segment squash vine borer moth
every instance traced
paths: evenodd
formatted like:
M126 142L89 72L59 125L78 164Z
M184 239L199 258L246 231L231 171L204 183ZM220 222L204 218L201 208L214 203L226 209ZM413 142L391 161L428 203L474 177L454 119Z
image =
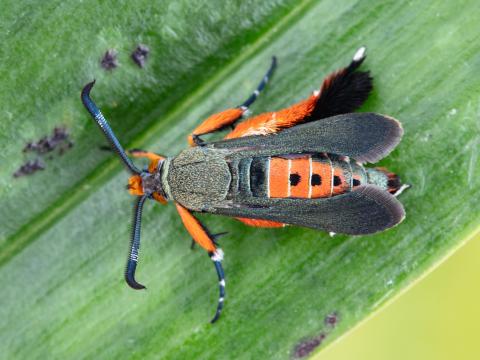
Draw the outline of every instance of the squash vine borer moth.
M349 65L327 76L320 88L308 98L283 110L264 113L239 122L264 88L276 67L276 57L257 88L244 103L211 116L201 123L188 138L190 146L175 157L165 157L152 152L133 150L129 151L130 156L147 158L151 163L145 171L138 169L122 147L103 115L89 97L94 81L86 85L81 94L82 102L132 175L128 184L129 193L136 196L130 251L125 276L127 283L134 289L144 288L135 278L140 242L141 213L146 199L153 199L163 204L172 201L192 239L206 250L214 264L219 280L220 294L213 322L219 318L225 297L225 279L221 264L223 253L216 241L217 236L209 232L191 212L205 212L234 217L248 225L260 227L281 227L287 225L295 225L344 234L370 234L390 228L401 222L405 216L403 207L396 197L403 189L398 176L383 168L365 168L363 164L376 162L390 153L400 141L403 131L400 123L391 117L372 113L351 113L364 103L372 89L372 79L369 72L356 71L365 59L365 47L358 49ZM206 142L200 136L229 127L234 127L223 140Z

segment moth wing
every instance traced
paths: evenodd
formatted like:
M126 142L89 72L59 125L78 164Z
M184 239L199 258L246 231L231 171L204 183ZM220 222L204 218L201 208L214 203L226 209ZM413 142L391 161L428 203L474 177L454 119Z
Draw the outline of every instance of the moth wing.
M218 141L209 143L209 147L241 151L244 156L250 154L258 156L267 155L301 153L318 153L322 152L348 156L360 162L376 162L390 153L400 141L403 134L403 130L399 121L387 116L373 113L352 113L334 116L295 126L275 134L267 135L256 135Z
M396 225L404 219L405 213L402 204L393 196L381 188L374 185L366 185L357 187L354 191L345 194L329 198L309 199L294 199L286 198L266 199L249 197L239 204L237 203L215 208L215 213L229 216L267 220L328 231L337 233L357 235L374 233L387 229Z

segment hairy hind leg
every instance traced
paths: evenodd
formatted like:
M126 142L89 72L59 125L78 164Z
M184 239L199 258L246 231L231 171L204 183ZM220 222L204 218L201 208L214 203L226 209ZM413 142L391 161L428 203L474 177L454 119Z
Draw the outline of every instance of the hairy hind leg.
M188 141L191 146L200 145L204 142L199 138L202 135L214 132L222 129L233 124L242 117L244 113L248 111L249 106L253 104L268 82L276 67L277 63L276 57L272 57L272 61L270 67L253 93L240 105L235 108L228 109L211 116L202 122L191 134L188 138Z
M332 73L325 78L320 89L314 92L312 96L285 109L274 112L264 113L252 118L248 119L241 123L231 132L224 138L228 139L253 135L265 135L274 133L301 123L312 121L331 116L351 112L361 106L368 96L372 88L372 79L369 75L369 72L362 72L356 71L365 59L366 55L366 51L363 46L357 50L348 66Z
M249 226L255 227L268 228L284 227L288 224L266 220L259 219L241 218L235 218L238 220Z
M131 149L127 152L132 156L138 158L146 158L152 161L159 160L163 160L164 158L163 156L156 153L147 151L140 149Z
M369 71L356 71L366 58L366 48L362 47L357 50L348 66L332 73L323 81L315 108L310 116L311 120L316 120L340 114L352 112L358 108L365 102L373 88L372 78Z

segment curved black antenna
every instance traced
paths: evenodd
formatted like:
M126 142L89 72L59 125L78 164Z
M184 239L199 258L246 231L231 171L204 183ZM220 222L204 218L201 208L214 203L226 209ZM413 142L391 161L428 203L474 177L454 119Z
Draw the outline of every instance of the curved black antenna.
M277 66L277 58L273 55L270 67L266 73L257 87L247 100L238 107L244 110L244 111L249 108L249 106L253 104L257 98L260 93L265 87Z
M109 142L113 150L119 155L122 160L124 164L131 173L139 175L141 172L132 162L125 152L125 151L116 137L103 115L91 99L90 96L90 92L95 83L95 80L85 85L81 93L81 99L83 104L100 128Z
M145 195L137 197L134 207L134 214L132 228L132 232L130 246L129 255L125 272L125 279L128 285L134 289L140 290L141 289L145 289L146 287L135 280L135 272L137 264L140 245L140 237L141 219L144 202L149 197Z
M212 320L211 319L211 323L215 323L219 319L221 312L223 308L225 296L225 278L223 268L221 264L223 257L223 251L219 248L213 253L209 254L213 262L218 276L219 284L219 297L216 312Z

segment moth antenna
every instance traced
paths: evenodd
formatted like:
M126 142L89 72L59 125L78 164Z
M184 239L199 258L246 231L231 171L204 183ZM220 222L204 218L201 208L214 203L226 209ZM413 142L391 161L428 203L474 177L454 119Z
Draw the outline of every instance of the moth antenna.
M103 133L110 144L113 150L118 154L121 159L123 163L132 174L140 175L141 171L136 167L127 155L104 116L103 115L95 104L90 97L90 92L93 87L95 83L95 80L85 85L81 93L81 99L83 104L94 120L100 128Z
M225 296L225 277L223 268L221 262L223 259L223 252L219 247L214 253L208 253L213 262L216 270L219 282L219 297L216 312L214 316L211 321L211 323L215 323L219 318L221 314L223 308Z
M135 280L135 273L138 260L139 251L140 245L140 239L141 221L143 206L148 196L142 196L137 198L134 208L133 217L132 232L129 253L125 274L125 279L128 285L134 289L140 290L141 289L145 289L146 287Z

